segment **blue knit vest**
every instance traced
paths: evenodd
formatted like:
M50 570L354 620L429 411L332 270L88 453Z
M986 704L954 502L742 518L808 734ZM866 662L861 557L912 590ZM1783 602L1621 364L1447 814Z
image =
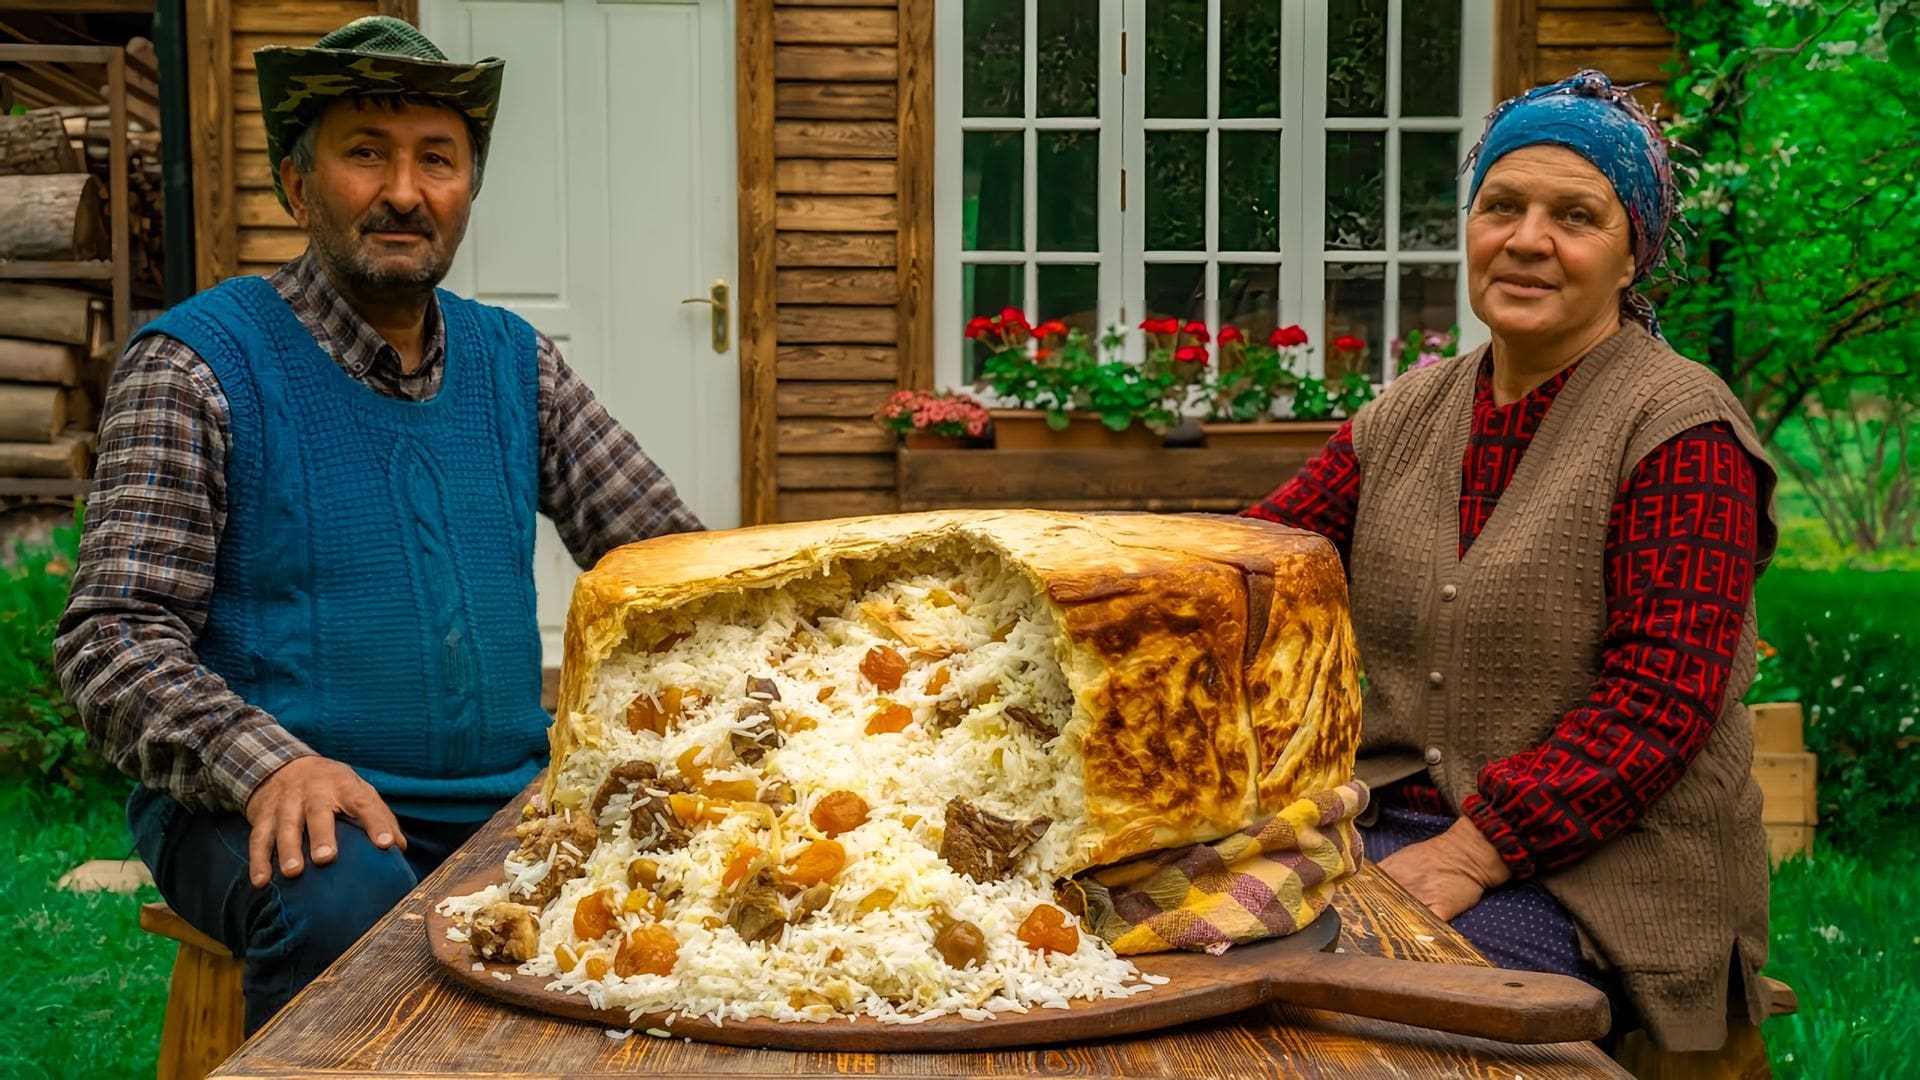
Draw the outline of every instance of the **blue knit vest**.
M444 383L431 401L411 402L384 396L356 381L327 354L265 278L235 278L176 307L141 331L178 338L203 358L221 385L230 411L231 448L226 465L227 522L218 547L214 595L196 648L202 663L317 752L351 765L398 813L439 820L475 820L486 816L527 784L544 762L548 718L540 706L540 652L532 574L537 496L537 366L535 333L523 320L501 309L438 293L446 340Z

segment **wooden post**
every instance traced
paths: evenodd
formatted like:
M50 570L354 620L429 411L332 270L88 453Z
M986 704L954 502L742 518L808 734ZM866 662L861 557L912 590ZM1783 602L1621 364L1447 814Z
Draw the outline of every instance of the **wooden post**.
M179 942L165 1015L157 1080L201 1080L244 1042L243 964L222 945L193 928L163 903L143 904L139 918L141 929Z
M777 492L775 249L776 207L774 176L774 45L772 0L736 0L736 95L738 218L740 257L738 289L738 342L741 377L741 523L758 524L775 520Z

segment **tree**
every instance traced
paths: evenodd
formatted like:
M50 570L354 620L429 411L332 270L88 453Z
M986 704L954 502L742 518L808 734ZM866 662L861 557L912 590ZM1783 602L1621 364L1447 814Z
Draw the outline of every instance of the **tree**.
M1655 0L1678 37L1680 63L1668 93L1674 112L1670 134L1699 154L1683 183L1683 211L1691 233L1688 256L1676 277L1655 287L1668 336L1682 352L1712 361L1742 394L1778 464L1802 482L1829 530L1842 542L1867 550L1915 544L1915 477L1920 471L1920 394L1913 385L1920 345L1920 125L1920 0Z

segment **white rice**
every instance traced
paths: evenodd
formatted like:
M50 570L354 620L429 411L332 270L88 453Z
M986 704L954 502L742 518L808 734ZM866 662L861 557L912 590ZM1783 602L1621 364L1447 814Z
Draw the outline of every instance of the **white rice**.
M653 921L651 915L620 912L615 936L585 946L573 939L573 912L583 896L608 887L619 911L636 845L627 834L629 799L613 798L600 817L602 841L540 917L539 954L519 969L599 1007L706 1017L824 1021L849 1014L906 1024L954 1014L973 1020L1148 990L1138 970L1085 930L1072 954L1029 950L1014 931L1039 904L1056 905L1051 882L1085 866L1084 793L1078 745L1086 720L1076 714L1051 609L1026 577L993 555L952 549L919 553L889 565L844 566L785 588L719 597L630 626L634 647L614 653L593 675L585 707L606 737L559 762L553 801L561 809L585 807L613 766L640 759L672 777L690 749L709 779L789 784L797 802L772 825L740 812L700 829L682 850L644 853L658 864L661 884L678 887L664 919L680 949L671 975L585 977L588 956L612 961L619 936ZM838 837L848 856L828 906L764 943L748 943L722 921L733 895L721 882L736 849L752 844L787 866L818 834L808 817L820 798L839 790L855 792L872 808L867 823ZM1004 881L981 884L956 873L939 855L945 804L954 796L1016 821L1048 816L1054 824ZM728 747L750 676L772 679L780 691L774 708L786 740L753 767L735 761ZM661 703L670 687L706 696L658 734L628 732L625 710L641 694ZM441 903L441 912L462 917L544 879L551 863L531 862L506 861L507 884ZM955 970L932 947L940 919L971 921L985 937L985 962ZM912 661L901 687L882 694L859 671L862 657L879 645L894 648ZM987 686L995 695L944 732L935 725L935 703L943 697L972 701ZM915 721L900 733L867 735L867 719L888 702L908 707ZM1006 715L1018 707L1069 737L1042 737ZM891 905L860 914L859 901L884 888L896 894ZM553 956L565 944L581 961L563 973ZM943 693L929 693L929 680L944 666L949 681ZM646 649L675 634L684 636L656 654Z

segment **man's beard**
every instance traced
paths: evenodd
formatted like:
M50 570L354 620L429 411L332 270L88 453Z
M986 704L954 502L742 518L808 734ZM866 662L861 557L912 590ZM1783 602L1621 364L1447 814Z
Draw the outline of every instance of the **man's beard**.
M309 202L309 238L315 252L339 288L347 292L391 301L426 297L448 274L458 236L443 246L430 218L419 208L404 215L382 202L358 222L343 226L333 219L322 198ZM415 232L426 238L424 260L412 266L386 266L364 246L364 237L371 232Z

